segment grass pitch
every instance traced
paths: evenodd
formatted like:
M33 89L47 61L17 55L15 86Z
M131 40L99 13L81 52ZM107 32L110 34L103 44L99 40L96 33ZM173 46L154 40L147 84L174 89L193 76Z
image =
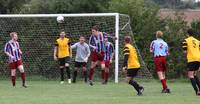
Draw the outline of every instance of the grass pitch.
M194 95L193 89L189 83L183 82L173 82L169 83L170 89L171 87L172 93L170 94L161 94L161 84L157 81L152 81L148 82L140 81L140 83L145 87L144 96L136 96L136 92L134 91L132 87L122 82L118 84L112 83L107 84L109 85L101 85L100 82L96 82L94 86L90 86L87 84L80 82L70 85L66 83L61 86L58 81L28 81L29 88L25 89L21 87L21 81L18 81L16 88L12 88L10 81L0 81L0 104L200 104L200 97Z

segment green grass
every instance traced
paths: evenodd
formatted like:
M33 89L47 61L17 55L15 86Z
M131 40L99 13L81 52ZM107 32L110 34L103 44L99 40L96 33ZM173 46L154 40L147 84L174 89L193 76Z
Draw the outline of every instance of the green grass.
M195 96L192 88L189 83L181 82L170 82L169 85L172 91L172 94L161 94L161 84L157 81L152 81L148 82L140 81L140 82L145 88L144 96L136 96L136 92L134 91L132 87L122 82L118 84L110 83L107 85L102 85L98 82L92 87L88 85L81 82L74 84L68 85L67 83L60 85L58 81L28 81L29 88L25 89L20 86L21 82L19 80L16 88L11 87L10 81L0 81L0 104L200 104L200 97Z

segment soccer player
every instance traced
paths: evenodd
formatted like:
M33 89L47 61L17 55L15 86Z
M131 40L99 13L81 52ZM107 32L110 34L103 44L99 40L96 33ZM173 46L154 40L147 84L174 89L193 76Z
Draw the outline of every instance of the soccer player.
M81 68L83 69L84 79L85 83L87 83L87 69L86 67L88 59L90 55L90 50L89 45L85 42L85 38L84 36L80 36L79 40L80 41L71 46L71 49L75 49L76 47L76 52L75 65L75 69L73 73L73 81L71 82L75 83L76 82L77 72L78 74L78 69Z
M98 62L102 63L104 56L104 47L105 47L104 43L104 39L106 35L106 33L105 32L101 32L99 31L99 27L97 26L93 26L91 30L92 30L92 35L90 37L89 41L89 45L91 48L91 64L89 74L89 83L92 87L93 83L92 81L95 68L98 63ZM104 78L104 70L102 70L102 72L101 76L103 80ZM103 69L104 65L103 67L104 64L101 64L101 68Z
M63 84L64 82L64 70L66 67L66 70L68 78L68 82L70 85L71 81L71 78L69 64L71 55L71 51L70 44L71 44L70 39L65 37L66 35L67 34L63 31L60 32L60 37L56 40L55 44L54 53L54 58L55 62L57 59L59 62L60 68L61 82L59 83Z
M157 31L156 33L156 37L157 39L153 41L152 42L150 46L150 52L153 53L154 59L155 68L158 76L162 84L163 88L162 93L170 93L170 89L168 88L166 78L165 73L167 69L167 65L166 58L169 54L168 44L162 39L163 35L164 34L160 31Z
M104 78L103 84L107 84L109 76L109 69L112 63L112 60L114 56L114 48L112 43L110 42L108 42L108 37L105 37L104 40L105 47L104 52L105 50L103 62L102 64L105 64L103 65L104 75L103 79Z
M130 85L134 87L137 92L137 95L140 96L141 96L143 91L144 91L144 88L137 83L134 79L137 75L137 74L140 69L140 64L138 59L137 54L135 47L131 45L131 37L129 36L125 36L124 43L125 41L125 46L123 50L124 56L123 71L126 72L127 72L127 81Z
M8 61L10 69L11 69L11 78L13 87L17 86L16 85L16 69L18 68L21 74L22 84L23 87L26 88L27 88L26 84L25 83L25 73L22 61L22 52L20 48L20 46L17 40L18 40L18 36L16 32L11 32L10 35L11 39L10 41L6 43L4 51L7 56L9 57Z
M187 59L188 75L188 77L191 81L191 83L194 89L197 96L200 96L200 83L199 79L197 75L197 71L199 70L200 64L200 44L199 40L198 40L192 36L195 34L195 33L193 29L189 29L187 32L188 34L188 38L184 39L184 41L182 43L185 56L186 54Z

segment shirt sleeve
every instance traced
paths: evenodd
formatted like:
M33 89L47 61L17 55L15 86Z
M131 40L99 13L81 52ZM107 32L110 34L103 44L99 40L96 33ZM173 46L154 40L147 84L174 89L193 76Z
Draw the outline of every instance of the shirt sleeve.
M114 51L114 48L112 42L111 44L111 53L115 52Z
M75 44L71 46L71 50L72 49L76 48L77 44L76 42Z
M124 58L123 67L127 66L128 62L128 58L130 53L130 51L128 47L124 47L123 54L124 52Z
M153 53L154 51L154 43L153 41L150 45L150 52Z
M91 52L88 44L87 43L87 47L88 57L91 53Z
M89 46L94 49L97 47L95 46L91 45L93 44L93 38L92 40L93 36L91 35L89 39Z
M58 41L56 39L55 44L55 46L58 46Z
M182 43L182 49L185 51L187 51L187 43L185 39Z
M8 52L9 48L9 44L7 43L6 43L4 48L4 52Z
M127 55L129 55L130 51L128 47L124 47L123 52L124 56Z

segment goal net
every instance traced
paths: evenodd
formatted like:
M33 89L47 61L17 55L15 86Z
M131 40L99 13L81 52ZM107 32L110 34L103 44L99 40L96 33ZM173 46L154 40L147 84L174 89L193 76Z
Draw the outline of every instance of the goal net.
M18 33L19 40L21 48L23 52L23 61L26 73L28 78L29 77L32 79L55 79L59 77L58 63L53 60L53 52L55 40L59 37L59 33L63 28L66 33L68 37L72 40L72 44L79 41L79 36L84 35L87 39L87 43L91 34L91 27L94 25L99 25L101 31L111 34L113 36L117 37L117 40L111 40L112 43L115 44L115 57L114 62L111 69L111 79L114 79L116 83L122 76L122 70L123 56L122 52L123 46L123 37L128 34L134 38L130 24L129 16L116 13L95 13L93 14L38 14L16 15L0 15L0 47L2 51L0 51L0 75L3 78L8 78L10 71L6 62L7 58L3 52L4 46L6 42L10 39L9 33L14 31ZM139 77L147 78L151 78L151 74L147 68L138 50L138 53L142 67L139 73ZM62 15L64 18L64 23L57 23L56 17ZM74 56L71 61L71 70L74 70ZM100 70L96 70L97 73L101 71ZM133 43L136 48L138 47ZM98 75L95 76L98 78ZM89 64L88 67L89 70Z

